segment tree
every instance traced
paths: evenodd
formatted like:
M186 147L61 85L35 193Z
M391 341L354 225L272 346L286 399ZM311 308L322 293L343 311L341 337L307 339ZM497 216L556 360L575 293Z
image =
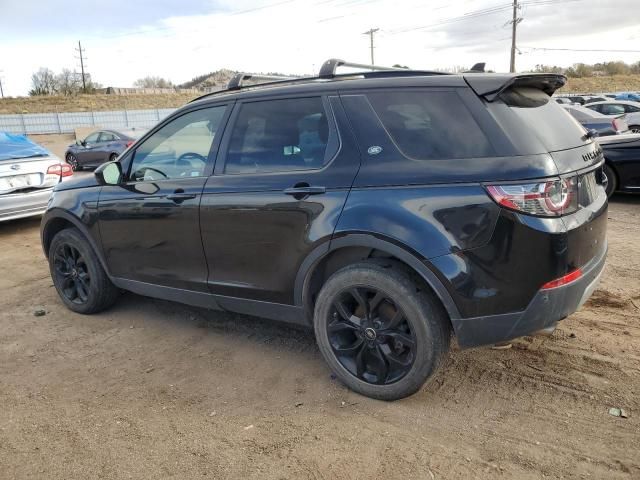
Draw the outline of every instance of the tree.
M145 88L172 88L173 86L171 81L160 77L148 76L143 78L139 79L134 82L134 87Z
M81 80L79 74L68 69L63 69L61 73L56 76L56 89L57 93L62 95L69 96L77 94L79 92L81 85Z
M53 71L47 68L41 68L33 74L31 79L32 83L32 88L29 92L29 96L46 95L51 95L56 93L57 87L56 77Z

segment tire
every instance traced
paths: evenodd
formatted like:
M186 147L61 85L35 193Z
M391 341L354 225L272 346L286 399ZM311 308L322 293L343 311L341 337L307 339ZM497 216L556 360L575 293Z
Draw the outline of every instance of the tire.
M72 153L68 153L66 156L66 161L71 167L73 171L81 171L82 169L76 157Z
M448 316L432 292L419 291L406 272L400 269L371 262L364 262L345 267L332 275L324 284L317 298L314 315L314 327L316 339L323 357L337 377L348 387L354 391L372 398L389 401L404 398L418 391L435 372L448 351L450 340L450 324ZM362 314L366 310L371 310L369 314Z
M110 307L117 299L120 291L111 283L95 253L84 236L76 228L68 228L57 233L52 240L49 250L49 266L54 285L63 303L72 311L84 314L96 313Z
M628 128L631 133L640 133L640 125L632 125L628 127Z
M603 169L608 181L607 183L606 192L608 198L610 198L617 189L618 187L618 183L617 176L615 172L609 165L605 163Z
M109 157L109 162L113 162L113 161L117 160L118 156L118 154L114 152Z

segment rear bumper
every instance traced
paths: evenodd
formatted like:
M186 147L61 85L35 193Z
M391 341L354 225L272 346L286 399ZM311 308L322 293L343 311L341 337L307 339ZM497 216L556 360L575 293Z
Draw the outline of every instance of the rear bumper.
M38 190L26 193L13 193L0 195L0 222L15 219L39 215L43 214L46 210L53 188L45 188L47 189Z
M597 286L605 264L607 249L603 248L601 255L582 267L583 275L575 281L567 285L547 290L539 290L524 311L497 315L452 320L459 345L463 348L492 344L531 334L549 327L558 321L563 319L580 308L591 295Z

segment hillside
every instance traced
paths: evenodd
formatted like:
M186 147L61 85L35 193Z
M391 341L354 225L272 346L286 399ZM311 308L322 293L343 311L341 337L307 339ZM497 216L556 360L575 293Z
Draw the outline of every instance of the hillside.
M140 94L124 95L102 94L90 95L21 97L0 99L0 114L33 113L68 112L85 111L128 110L160 108L173 108L181 106L200 94L190 93L171 93L169 94Z
M183 105L199 95L192 93L172 93L168 94L147 94L115 95L99 94L95 95L23 97L0 99L0 114L65 112L84 111L126 110L161 108L174 108ZM559 92L563 93L573 92L586 93L592 93L615 91L640 91L640 75L621 75L617 76L576 78L569 78L567 85ZM226 69L197 77L183 86L203 88L224 88L234 72Z
M640 91L640 75L617 75L613 76L593 77L573 78L569 78L566 86L559 93L570 93L568 92L585 93L613 92L622 91Z

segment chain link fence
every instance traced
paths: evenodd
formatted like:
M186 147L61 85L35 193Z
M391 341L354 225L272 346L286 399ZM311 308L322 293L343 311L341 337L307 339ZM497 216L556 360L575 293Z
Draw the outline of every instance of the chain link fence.
M18 134L52 134L73 133L78 127L93 127L119 129L142 128L150 128L174 111L176 109L149 109L145 110L135 110L84 112L25 114L0 115L0 131Z

